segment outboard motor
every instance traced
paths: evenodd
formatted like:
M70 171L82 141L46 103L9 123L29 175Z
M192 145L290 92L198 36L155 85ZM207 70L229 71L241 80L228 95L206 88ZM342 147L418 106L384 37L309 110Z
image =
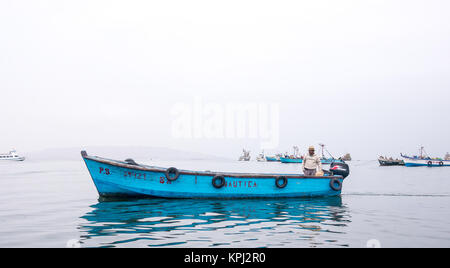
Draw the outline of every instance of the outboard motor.
M349 175L350 172L348 164L339 162L332 162L330 166L330 171L333 172L334 175L339 175L345 178Z

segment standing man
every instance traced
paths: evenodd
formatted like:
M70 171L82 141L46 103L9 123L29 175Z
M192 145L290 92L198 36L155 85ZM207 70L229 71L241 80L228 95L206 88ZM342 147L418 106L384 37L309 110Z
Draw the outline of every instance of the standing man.
M305 176L313 176L315 175L317 171L322 171L322 167L321 160L319 156L315 155L315 148L312 146L310 146L308 152L305 156L302 163L302 168Z

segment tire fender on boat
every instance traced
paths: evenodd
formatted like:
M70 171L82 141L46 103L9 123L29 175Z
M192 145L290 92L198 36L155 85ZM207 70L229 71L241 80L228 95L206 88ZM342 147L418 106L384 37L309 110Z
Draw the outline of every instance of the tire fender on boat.
M174 167L172 167L168 168L165 172L165 177L166 177L168 181L175 181L179 176L179 171L178 169ZM174 176L171 176L169 175L174 174Z
M277 176L275 180L275 184L278 188L282 188L286 187L287 183L288 183L288 179L284 176Z
M213 177L212 181L212 185L216 188L220 188L224 186L226 182L224 176L220 175L217 175Z
M330 181L330 185L331 189L335 190L336 191L340 191L342 188L342 183L339 179L335 178L332 178Z
M443 166L444 165L443 161L440 161L439 164L439 166Z
M431 168L432 164L432 161L428 161L427 165L428 163L428 167L429 165Z

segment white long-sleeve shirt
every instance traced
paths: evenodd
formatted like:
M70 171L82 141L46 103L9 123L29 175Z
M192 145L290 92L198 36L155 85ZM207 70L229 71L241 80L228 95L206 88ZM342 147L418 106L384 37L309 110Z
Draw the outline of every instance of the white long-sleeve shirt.
M302 166L302 170L307 169L309 169L322 170L322 166L320 157L314 154L315 155L311 156L308 154L306 154L303 159Z

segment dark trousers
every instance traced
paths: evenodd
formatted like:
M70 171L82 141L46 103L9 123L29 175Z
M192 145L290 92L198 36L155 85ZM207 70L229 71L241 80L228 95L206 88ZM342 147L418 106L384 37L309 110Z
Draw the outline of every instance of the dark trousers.
M316 173L316 169L309 169L305 168L304 171L304 175L309 176L314 176Z

